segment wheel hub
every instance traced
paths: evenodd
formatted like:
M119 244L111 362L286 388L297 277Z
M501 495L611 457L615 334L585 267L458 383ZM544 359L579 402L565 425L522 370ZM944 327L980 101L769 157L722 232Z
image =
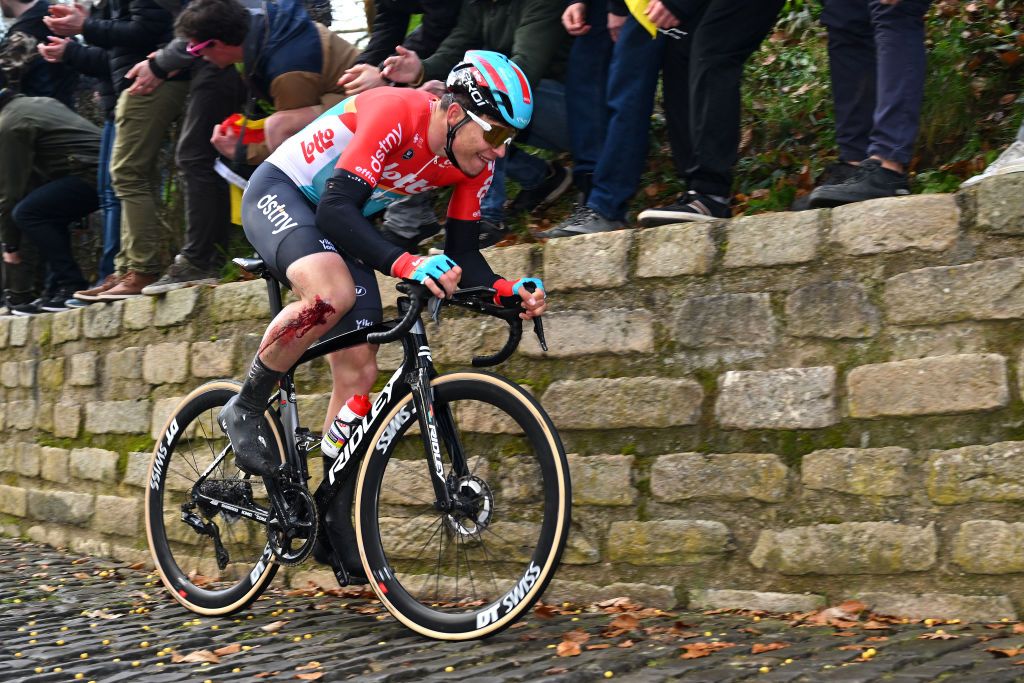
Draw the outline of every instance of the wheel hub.
M455 481L451 491L452 505L452 510L446 517L446 522L450 530L465 538L478 537L491 521L493 510L493 495L489 487L484 480L476 476L468 475Z

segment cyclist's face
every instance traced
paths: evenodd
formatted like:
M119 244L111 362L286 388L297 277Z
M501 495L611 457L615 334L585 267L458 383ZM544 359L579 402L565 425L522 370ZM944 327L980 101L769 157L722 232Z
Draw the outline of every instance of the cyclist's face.
M507 148L507 144L502 144L495 148L485 138L485 132L482 127L471 119L460 128L456 135L453 148L459 166L467 176L475 176L484 171L488 164L505 155ZM452 105L451 109L457 109L457 116L454 117L456 122L467 116L465 111L456 105ZM483 117L485 123L499 125L488 117Z

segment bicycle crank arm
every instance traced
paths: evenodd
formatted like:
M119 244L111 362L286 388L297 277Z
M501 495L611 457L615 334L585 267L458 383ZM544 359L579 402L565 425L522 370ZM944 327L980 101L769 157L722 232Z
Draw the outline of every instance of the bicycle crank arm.
M195 500L205 507L223 511L230 514L242 516L256 521L265 525L270 520L267 512L257 508L252 508L242 507L213 498L202 493L195 494Z

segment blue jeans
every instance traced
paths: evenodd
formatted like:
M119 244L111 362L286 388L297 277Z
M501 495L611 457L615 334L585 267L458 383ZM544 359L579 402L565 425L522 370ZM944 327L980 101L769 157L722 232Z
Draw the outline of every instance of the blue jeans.
M667 38L660 34L654 39L631 15L622 27L612 53L606 88L607 136L587 141L586 146L599 149L587 206L609 219L624 221L628 202L637 190L648 156L650 126L662 55ZM581 109L601 106L596 102L573 102L573 106Z
M594 173L606 138L609 114L608 110L607 89L609 70L615 44L607 31L607 4L605 0L595 0L587 4L586 22L592 27L589 32L573 40L566 71L565 94L567 114L572 124L569 128L569 141L573 159L573 172L575 177Z
M47 267L46 290L52 294L62 289L71 290L82 288L87 284L72 254L69 226L71 222L88 215L98 208L97 190L88 182L76 176L64 176L35 188L16 204L11 215L22 234L36 245Z
M113 189L109 173L111 154L115 137L115 122L109 118L104 124L101 141L97 181L98 199L103 218L103 250L98 268L97 285L114 271L114 257L120 249L120 202Z
M557 151L566 151L567 127L566 100L565 89L562 83L549 79L543 79L533 91L535 104L531 124L528 129L517 137L518 141L531 146ZM495 162L494 176L490 189L481 202L481 213L483 218L497 223L504 221L505 185L506 174L526 189L532 189L541 185L545 179L549 167L548 162L517 149L516 145L509 145L505 156Z
M905 164L911 160L917 134L926 72L924 17L932 0L905 0L895 5L886 5L876 0L826 0L820 21L828 28L828 45L836 123L836 139L842 161L858 161L873 155Z

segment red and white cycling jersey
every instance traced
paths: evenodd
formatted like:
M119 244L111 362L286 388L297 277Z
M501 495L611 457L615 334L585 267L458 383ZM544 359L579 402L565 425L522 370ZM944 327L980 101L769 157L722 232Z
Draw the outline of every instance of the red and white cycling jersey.
M348 98L326 111L301 131L284 142L267 160L287 175L314 205L318 203L328 180L333 176L336 168L343 169L364 180L374 189L362 210L363 215L370 216L403 197L443 186L455 185L448 209L448 217L464 220L479 220L480 202L490 185L493 174L493 163L475 177L466 176L445 158L436 156L428 147L427 132L432 109L438 99L428 93L413 89L381 87Z

